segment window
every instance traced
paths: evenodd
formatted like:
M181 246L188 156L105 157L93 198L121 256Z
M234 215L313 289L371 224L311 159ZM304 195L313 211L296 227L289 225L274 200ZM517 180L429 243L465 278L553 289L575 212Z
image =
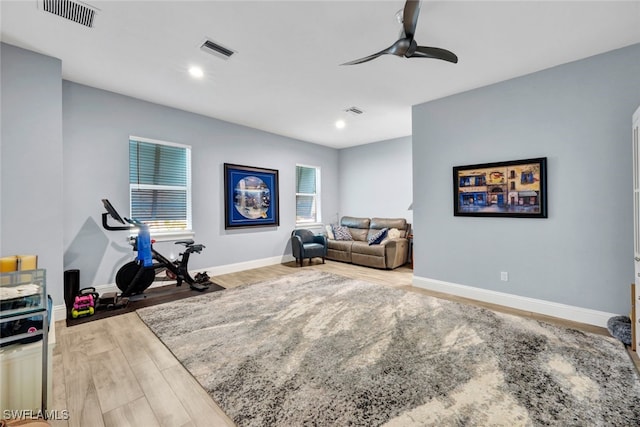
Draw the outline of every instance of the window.
M131 217L140 220L149 226L152 235L172 234L191 234L191 150L189 146L136 137L130 137L129 146L129 155L130 207Z
M320 211L320 168L311 166L296 165L296 224L309 224L321 222Z

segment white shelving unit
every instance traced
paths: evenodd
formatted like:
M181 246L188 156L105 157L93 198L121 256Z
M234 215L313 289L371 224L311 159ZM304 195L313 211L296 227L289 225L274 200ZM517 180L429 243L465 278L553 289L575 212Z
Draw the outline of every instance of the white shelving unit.
M0 303L2 308L0 312L0 325L5 327L17 321L33 318L38 320L31 325L40 325L40 328L32 326L29 331L0 337L0 342L3 346L0 350L0 399L2 414L6 410L40 410L46 413L50 391L49 373L51 369L51 361L49 343L49 319L45 269L0 273ZM20 340L42 336L41 340L27 344L16 343Z

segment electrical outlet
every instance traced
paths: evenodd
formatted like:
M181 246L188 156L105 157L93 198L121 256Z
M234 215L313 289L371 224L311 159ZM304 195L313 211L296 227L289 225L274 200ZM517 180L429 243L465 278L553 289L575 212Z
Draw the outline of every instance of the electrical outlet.
M500 275L501 281L508 281L508 272L501 272Z

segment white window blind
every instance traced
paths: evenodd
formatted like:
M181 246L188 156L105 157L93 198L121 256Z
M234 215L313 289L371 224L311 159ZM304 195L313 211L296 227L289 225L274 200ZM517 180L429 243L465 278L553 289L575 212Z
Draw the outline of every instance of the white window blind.
M182 145L136 137L130 137L129 145L130 175L130 208L131 216L147 224L152 234L182 232L191 232L191 160L190 147Z
M296 224L321 223L320 212L320 169L316 167L297 165L296 168Z

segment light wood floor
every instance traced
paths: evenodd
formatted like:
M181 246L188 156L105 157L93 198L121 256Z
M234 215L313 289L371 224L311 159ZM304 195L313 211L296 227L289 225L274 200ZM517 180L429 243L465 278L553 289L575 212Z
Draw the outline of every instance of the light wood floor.
M53 394L50 410L68 410L71 418L67 421L50 421L53 426L115 426L119 427L134 426L234 426L232 422L166 348L134 313L130 313L67 328L63 322L56 323L57 344L53 355ZM328 261L322 265L319 260L310 266L298 267L293 263L277 265L214 277L213 281L227 288L231 288L248 283L254 283L311 268L429 295L479 305L493 309L601 334L607 334L606 329L557 319L419 289L411 286L413 270L404 266L391 272Z

